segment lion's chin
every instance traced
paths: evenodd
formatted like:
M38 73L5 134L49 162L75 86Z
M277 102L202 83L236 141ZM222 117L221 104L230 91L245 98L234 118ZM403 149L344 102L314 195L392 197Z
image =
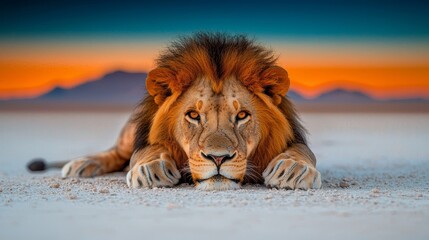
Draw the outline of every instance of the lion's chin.
M212 190L235 190L240 188L241 187L240 183L229 179L224 177L219 177L215 176L215 177L210 178L203 181L200 181L196 183L196 189L201 190L211 191Z

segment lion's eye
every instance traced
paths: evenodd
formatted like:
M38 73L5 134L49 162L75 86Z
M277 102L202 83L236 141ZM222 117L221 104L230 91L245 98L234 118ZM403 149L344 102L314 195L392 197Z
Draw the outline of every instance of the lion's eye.
M236 120L239 121L243 120L250 116L250 114L248 112L244 111L240 111L236 116Z
M195 111L189 111L186 115L191 119L199 121L200 119L200 115Z

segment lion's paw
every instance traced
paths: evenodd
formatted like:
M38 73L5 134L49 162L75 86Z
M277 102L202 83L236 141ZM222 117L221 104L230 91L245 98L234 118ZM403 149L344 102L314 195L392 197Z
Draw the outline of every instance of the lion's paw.
M79 159L73 160L67 163L62 169L62 176L63 178L70 177L93 177L102 174L100 165L97 162L90 159L82 158L83 159Z
M269 164L269 165L263 173L264 181L266 186L284 189L301 189L306 190L311 188L318 189L321 187L321 176L319 172L314 167L307 163L303 162L299 162L292 159L281 159L277 161Z
M137 164L129 171L126 177L127 185L132 188L153 187L171 187L177 184L181 177L180 173L174 163L161 159L142 164L141 165Z

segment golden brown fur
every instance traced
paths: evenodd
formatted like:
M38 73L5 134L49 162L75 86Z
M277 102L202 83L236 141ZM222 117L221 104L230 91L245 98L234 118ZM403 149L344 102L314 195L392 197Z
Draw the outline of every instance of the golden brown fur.
M207 109L200 112L202 118L209 114L208 106L214 101L221 101L223 105L213 104L210 109L225 108L222 114L249 103L252 110L251 124L244 127L254 126L252 131L256 130L255 147L241 147L248 150L238 151L238 157L229 163L230 167L247 168L246 176L238 174L236 180L223 176L214 176L207 179L215 183L231 182L227 187L215 187L211 189L229 189L235 186L230 180L240 184L243 180L261 182L265 179L265 184L269 186L289 188L320 188L320 175L315 168L316 160L310 149L308 149L304 130L291 103L284 97L289 87L289 79L286 71L275 65L275 58L271 52L242 36L230 36L219 34L199 33L189 38L184 38L174 43L160 57L157 62L158 67L149 73L146 82L147 90L150 95L144 99L131 118L124 132L134 131L136 134L123 143L119 139L115 152L121 157L112 157L111 161L121 163L131 158L131 170L127 176L128 185L135 187L146 186L169 186L177 183L178 169L184 173L191 166L206 164L200 153L190 152L181 136L186 134L187 123L190 129L201 125L197 122L195 126L183 120L188 106L189 97L200 94L202 100L195 99L196 106L204 105ZM70 164L63 172L74 172L83 165L82 160L80 164ZM98 170L97 174L113 171L113 167L106 170L104 161L96 161L102 170ZM199 182L198 168L194 167L191 175L197 186ZM229 137L221 135L228 131L218 129L210 135L218 134L220 138ZM240 97L233 101L233 108L227 109L232 95L235 99L237 93ZM134 152L131 157L130 142L134 143ZM238 91L231 92L231 86ZM97 157L85 160L94 161ZM243 139L249 143L254 140ZM238 133L238 139L243 137ZM206 147L201 145L202 150ZM244 99L248 100L240 103Z
M296 119L296 115L289 101L284 96L289 86L289 80L286 72L275 65L275 59L272 53L255 44L241 35L230 39L220 34L212 35L202 33L193 38L187 39L174 43L172 47L158 59L158 68L150 72L147 81L147 88L150 94L154 96L155 100L159 104L173 92L180 93L190 86L194 80L205 76L211 81L213 91L219 92L224 80L232 76L238 79L251 91L260 96L267 105L260 103L258 111L262 114L262 140L254 156L254 162L258 168L258 172L262 173L264 167L279 153L285 150L288 143L292 143L295 139L294 131L298 131L299 138L305 139L302 128ZM159 143L171 147L170 151L175 153L174 157L180 166L185 166L187 159L176 142L172 139L174 122L178 118L170 116L179 114L166 105L165 113L159 118L164 120L157 122L152 126L152 132L157 133L157 137L153 137L151 143ZM280 110L264 94L281 99ZM295 123L295 130L291 128L283 116Z

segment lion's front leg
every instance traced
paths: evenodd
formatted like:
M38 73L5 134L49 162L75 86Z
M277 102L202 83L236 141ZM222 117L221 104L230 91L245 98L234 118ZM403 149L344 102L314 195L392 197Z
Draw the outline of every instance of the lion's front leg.
M112 149L89 156L76 159L69 162L63 166L62 171L62 178L71 177L93 177L112 172L122 169L128 160L119 155L117 150L113 147Z
M263 173L264 181L266 186L287 189L302 189L306 190L312 188L317 189L321 187L321 177L319 171L315 167L316 160L310 149L306 146L302 144L296 144L291 147L285 152L280 154L271 161Z
M175 162L165 148L158 146L149 146L141 150L136 151L131 158L130 167L131 168L126 177L127 185L132 188L153 187L172 187L178 183L181 177L180 173L177 168Z

